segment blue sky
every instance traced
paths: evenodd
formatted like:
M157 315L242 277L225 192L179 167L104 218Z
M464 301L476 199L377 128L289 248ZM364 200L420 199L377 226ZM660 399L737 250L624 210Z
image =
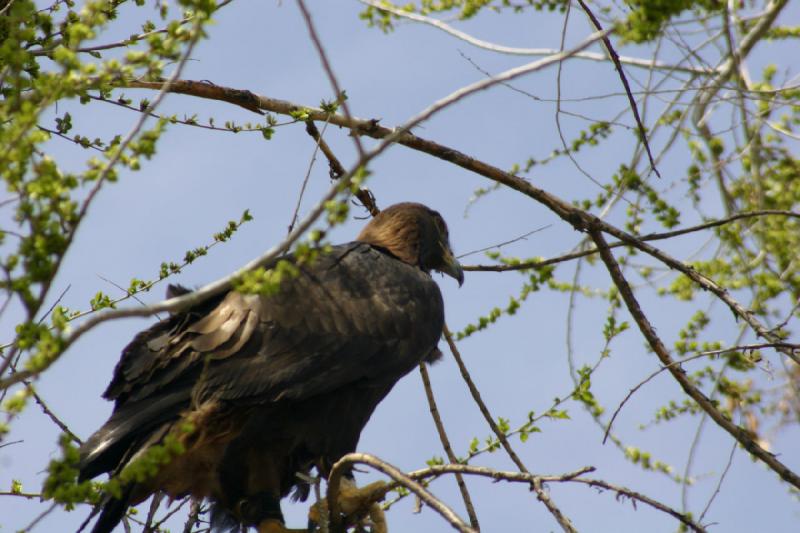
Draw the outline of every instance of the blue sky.
M229 273L283 238L314 148L302 125L281 126L269 143L257 133L229 134L172 124L153 159L139 173L123 173L119 182L103 189L80 232L53 289L54 297L69 287L62 304L82 310L97 291L119 294L103 277L125 287L131 278L155 278L161 261L181 259L184 251L212 241L211 236L248 208L255 218L232 239L186 269L175 281L197 287ZM531 60L479 50L432 27L402 23L388 36L357 19L363 5L352 2L308 2L321 37L354 116L399 125L434 101L485 76L469 60L492 74ZM537 228L544 229L503 249L509 255L553 257L570 251L583 237L532 200L508 190L497 190L464 212L473 190L492 184L460 168L396 145L373 163L368 184L382 208L398 201L420 201L440 211L448 222L456 254L500 243ZM185 69L185 78L204 80L310 106L333 95L295 3L238 0L222 10ZM518 314L459 344L464 358L492 413L522 424L531 409L539 413L572 390L566 350L568 295L545 290L531 295ZM504 169L560 147L555 120L556 69L550 68L512 83L541 100L501 87L470 96L417 128L415 132ZM592 476L634 489L680 509L681 487L663 475L645 472L625 460L578 403L567 402L571 420L541 423L542 432L514 446L532 472L554 475L591 465L598 469ZM43 397L79 436L86 437L106 419L112 406L99 398L122 348L150 319L131 319L102 325L75 344L37 385ZM798 505L775 475L737 449L729 474L706 519L720 532L797 531ZM443 455L416 371L404 379L378 409L363 434L358 450L378 455L405 470L421 468L432 455ZM628 445L642 448L682 472L699 420L685 419L640 430L666 401L683 399L677 384L663 374L639 391L615 422L615 433ZM581 531L611 532L674 531L678 523L665 515L583 486L552 486L549 493ZM14 424L10 440L24 442L0 449L0 491L19 478L26 490L38 491L48 459L56 455L57 430L34 404ZM558 525L525 486L468 480L484 531L557 531ZM450 329L459 330L521 290L521 275L472 272L461 289L449 278L440 278ZM458 27L483 39L511 46L559 48L563 15L530 11L521 15L487 13ZM594 393L612 411L630 389L659 367L638 332L630 329L611 345L612 354L593 378ZM457 454L464 454L471 439L490 435L448 354L431 372L438 403ZM689 510L698 515L713 492L733 443L711 423L706 423L696 458ZM571 339L576 365L594 364L604 346L602 331L608 303L603 297L576 297ZM562 96L566 99L620 92L620 83L610 64L571 60L562 68ZM85 106L63 101L52 114L71 110L76 131L92 137L127 131L137 118L135 113L98 102ZM601 189L563 158L526 176L533 184L568 200L594 197ZM629 128L617 128L609 141L577 156L582 166L605 184L621 162L629 161L636 137ZM641 292L643 307L669 346L695 307L658 298L646 287ZM260 120L256 115L225 104L170 94L159 111L216 118L214 122ZM415 515L409 498L388 513L391 531L447 531L447 525L428 508ZM44 507L17 499L0 498L1 532L23 527ZM564 109L607 121L626 105L622 97L563 103ZM797 48L775 43L757 50L752 60L754 78L765 60L796 69ZM326 162L319 156L312 170L300 213L307 212L329 185ZM661 162L659 189L681 184L688 159L679 149ZM699 300L716 312L709 336L732 343L739 326L721 305ZM774 436L773 448L790 467L800 468L796 427ZM66 169L79 170L90 154L56 138L48 146ZM68 513L60 511L46 518L39 531L70 531L86 516L87 508ZM328 126L325 136L346 166L356 159L352 142L344 130ZM662 246L682 259L699 249L707 236L695 234ZM463 507L452 479L442 478L431 489L464 517ZM129 35L141 10L127 10L101 42ZM581 13L572 12L566 46L580 42L590 31ZM610 283L602 267L583 265L581 282L604 290ZM330 235L333 242L350 241L365 222L352 219ZM568 141L590 124L583 119L563 115L562 125ZM284 504L289 526L303 526L307 505ZM476 458L475 464L514 469L499 451ZM0 320L3 338L11 338L18 311L13 309ZM576 266L572 262L556 270L559 281L571 281ZM652 47L628 47L620 53L648 59ZM720 214L716 196L709 194L705 214ZM650 126L662 102L653 101L644 113ZM627 68L633 84L646 81L646 71ZM609 215L611 223L624 223L624 204ZM152 303L164 294L161 286L141 298ZM465 265L489 262L480 254L464 258ZM787 23L799 19L795 5L783 15ZM153 92L129 90L127 96L153 98ZM698 215L687 209L684 226L697 221ZM630 127L633 118L628 113L619 119ZM669 197L687 203L673 188ZM650 221L643 232L660 229Z

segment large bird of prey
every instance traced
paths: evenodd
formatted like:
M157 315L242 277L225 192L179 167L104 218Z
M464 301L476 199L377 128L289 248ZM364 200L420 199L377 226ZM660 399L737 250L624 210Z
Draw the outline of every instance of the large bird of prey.
M177 443L179 450L148 476L130 476L117 495L107 497L93 531L99 533L111 532L129 507L162 490L172 497L210 498L214 506L212 521L219 527L254 526L260 533L285 531L279 501L291 492L305 500L309 488L297 476L314 468L325 478L336 460L355 450L361 432L379 402L387 395L397 381L421 362L434 359L443 327L442 293L429 274L434 269L463 282L463 273L450 248L447 226L438 213L418 203L401 203L386 209L369 222L354 242L336 246L309 264L297 264L298 274L283 280L276 295L244 294L232 291L171 316L137 335L123 352L104 397L116 402L110 419L81 447L80 479L89 479L106 472L114 475L167 442Z

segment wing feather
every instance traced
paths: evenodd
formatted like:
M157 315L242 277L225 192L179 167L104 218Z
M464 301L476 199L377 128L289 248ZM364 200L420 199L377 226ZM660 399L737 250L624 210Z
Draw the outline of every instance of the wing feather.
M284 281L278 294L270 296L245 295L234 292L170 318L139 334L124 351L105 396L117 401L114 415L96 435L107 449L122 449L124 441L138 442L166 420L177 418L190 407L192 401L209 399L248 404L308 398L350 385L390 387L434 350L441 334L443 323L443 302L438 287L428 275L367 244L355 243L335 247L330 254L321 255L314 264L301 266L299 276Z

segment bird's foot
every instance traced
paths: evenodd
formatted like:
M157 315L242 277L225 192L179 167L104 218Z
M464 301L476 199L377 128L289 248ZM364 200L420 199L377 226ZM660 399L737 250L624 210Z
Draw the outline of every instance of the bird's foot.
M378 502L384 498L386 493L386 483L382 481L376 481L359 489L352 480L343 480L339 490L338 499L339 509L343 516L343 523L347 526L358 526L370 528L371 533L388 533L388 529L384 511ZM309 512L309 524L319 524L328 519L328 510L327 501L323 500L312 506ZM315 530L310 527L309 531Z

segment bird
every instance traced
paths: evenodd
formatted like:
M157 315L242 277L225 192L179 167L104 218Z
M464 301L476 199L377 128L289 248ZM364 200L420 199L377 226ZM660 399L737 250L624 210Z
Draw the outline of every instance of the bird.
M442 293L430 273L437 271L463 283L464 271L451 250L447 225L439 213L421 203L406 202L387 207L368 222L353 242L329 247L310 262L290 253L281 258L293 266L294 274L284 277L275 293L248 294L231 290L171 315L136 335L123 351L103 398L115 401L111 417L79 448L79 481L107 473L119 483L95 509L99 514L92 533L110 533L129 509L159 491L174 499L188 496L211 501L211 526L218 530L255 527L259 533L286 532L280 501L289 495L304 502L309 493L309 483L300 479L315 470L325 479L338 459L356 450L361 433L375 409L402 377L423 362L431 363L442 355L437 346L445 325ZM340 509L374 505L374 493L355 487L349 472L350 485L341 489ZM191 292L182 286L169 286L168 297Z

